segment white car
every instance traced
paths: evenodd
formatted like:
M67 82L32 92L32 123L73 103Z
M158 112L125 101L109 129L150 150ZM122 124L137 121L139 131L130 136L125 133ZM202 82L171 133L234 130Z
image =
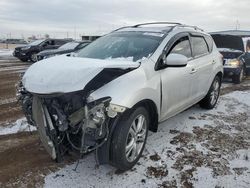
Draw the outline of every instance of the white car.
M63 155L69 151L78 152L79 156L95 150L100 164L109 163L121 170L128 170L136 164L142 154L147 138L148 130L156 132L158 127L158 123L164 121L169 118L197 103L203 108L210 109L215 106L219 96L223 69L222 59L210 35L204 32L200 28L175 23L161 22L136 25L118 29L98 39L83 49L75 57L63 55L54 57L40 61L32 65L25 73L22 80L23 86L20 90L25 113L30 122L37 126L40 137L45 147L53 159L60 161Z

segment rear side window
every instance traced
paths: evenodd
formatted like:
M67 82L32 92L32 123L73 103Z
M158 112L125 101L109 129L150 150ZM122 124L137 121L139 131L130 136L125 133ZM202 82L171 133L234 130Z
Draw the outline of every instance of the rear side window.
M190 58L192 56L191 53L191 48L188 36L184 37L183 37L177 40L173 45L170 50L170 53L174 53L183 55L187 57L188 58Z
M204 38L199 36L192 36L191 39L192 37L193 53L194 57L198 57L209 53L207 44Z

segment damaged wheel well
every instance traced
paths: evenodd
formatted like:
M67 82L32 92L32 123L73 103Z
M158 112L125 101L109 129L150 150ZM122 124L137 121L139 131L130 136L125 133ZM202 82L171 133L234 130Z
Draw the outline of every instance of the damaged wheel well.
M150 119L149 126L149 130L153 132L157 132L158 126L158 117L157 108L155 104L152 100L148 99L144 99L146 100L143 100L134 105L133 108L135 108L141 106L145 107L148 112Z

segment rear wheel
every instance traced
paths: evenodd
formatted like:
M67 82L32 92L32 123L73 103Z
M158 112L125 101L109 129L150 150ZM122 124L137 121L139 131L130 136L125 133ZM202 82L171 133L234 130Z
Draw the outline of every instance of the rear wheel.
M212 84L207 94L204 99L203 98L200 102L200 105L201 107L206 109L210 109L214 108L214 107L216 104L218 100L220 92L221 80L222 79L218 76L217 75L214 79Z
M141 156L142 153L145 146L146 141L148 133L149 119L148 113L144 107L139 107L135 109L130 113L126 114L121 120L115 129L112 137L111 148L111 161L113 166L120 170L124 171L129 169L133 167L137 162Z

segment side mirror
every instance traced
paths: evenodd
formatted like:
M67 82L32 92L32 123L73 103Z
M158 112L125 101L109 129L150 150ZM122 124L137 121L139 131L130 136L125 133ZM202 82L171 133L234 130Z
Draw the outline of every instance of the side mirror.
M169 67L182 67L186 66L188 62L188 58L185 56L180 54L172 53L173 54L169 54L163 62L165 62L163 63Z

